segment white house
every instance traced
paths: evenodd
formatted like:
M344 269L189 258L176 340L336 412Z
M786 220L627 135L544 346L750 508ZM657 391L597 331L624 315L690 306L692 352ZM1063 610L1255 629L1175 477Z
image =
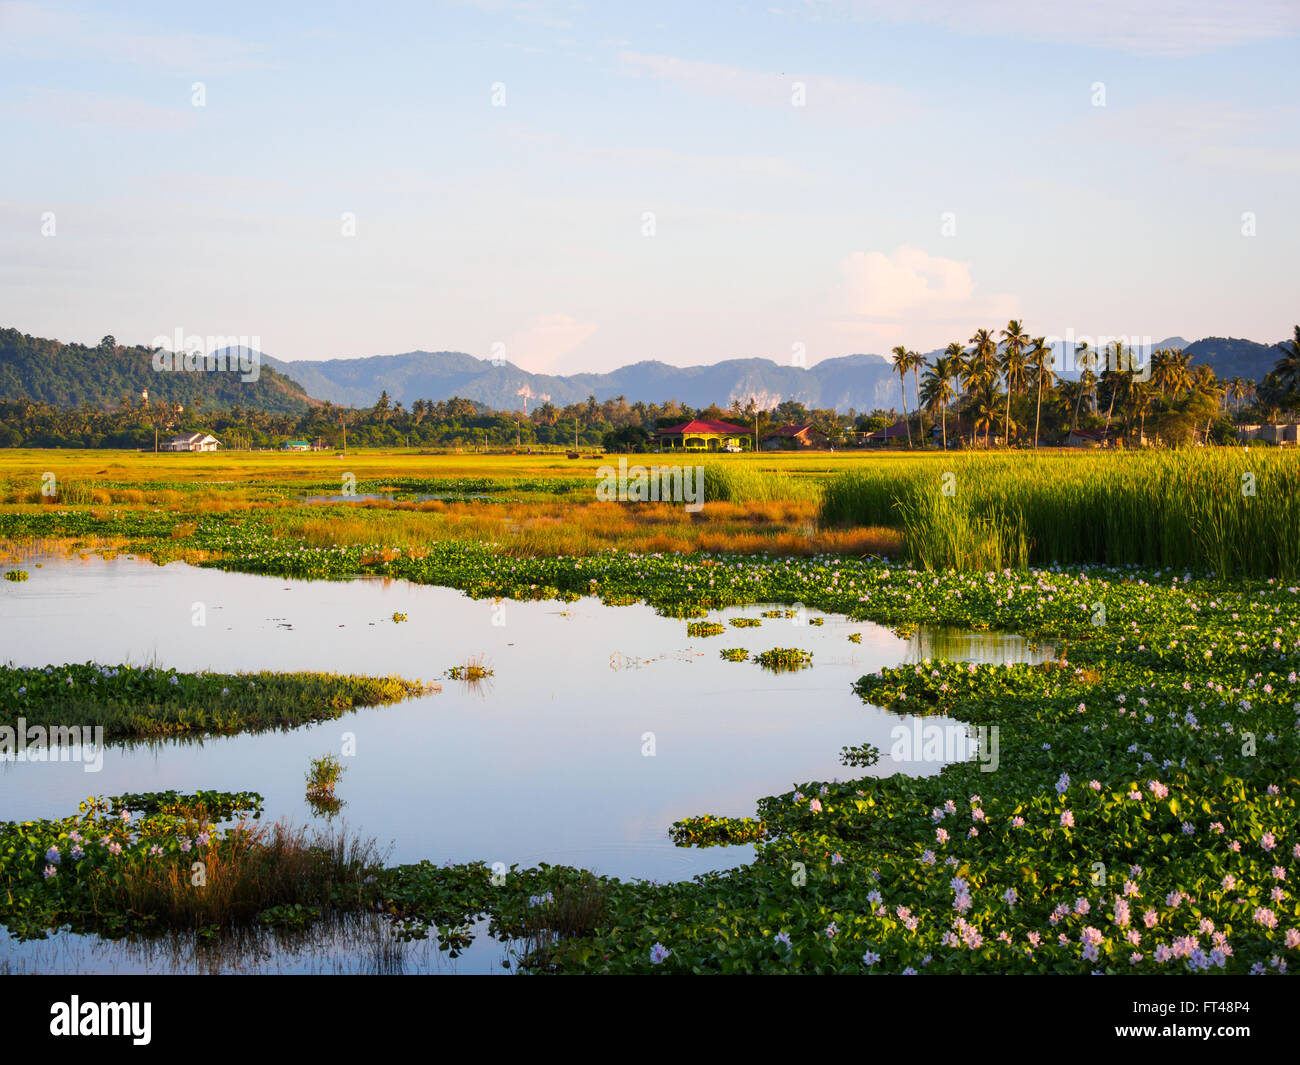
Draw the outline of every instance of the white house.
M220 446L219 441L210 434L195 432L176 436L164 442L161 446L161 450L181 452L201 452L216 451Z

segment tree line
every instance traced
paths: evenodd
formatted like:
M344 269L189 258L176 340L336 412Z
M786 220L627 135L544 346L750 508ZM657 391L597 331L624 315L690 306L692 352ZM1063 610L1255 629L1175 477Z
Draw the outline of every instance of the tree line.
M1054 442L1081 429L1113 443L1178 446L1192 442L1227 442L1235 437L1236 426L1250 420L1273 423L1300 412L1300 324L1273 370L1258 383L1237 377L1221 382L1209 366L1192 366L1190 354L1180 349L1161 349L1140 360L1140 353L1116 339L1099 351L1079 342L1072 352L1077 378L1065 379L1057 373L1055 348L1043 337L1032 337L1017 319L1000 331L979 328L967 343L954 342L932 360L901 345L892 349L892 364L902 386L907 445L914 446L913 429L919 441L937 432L943 448L954 442L969 446L1036 446L1045 438ZM921 408L909 415L905 406L909 375Z

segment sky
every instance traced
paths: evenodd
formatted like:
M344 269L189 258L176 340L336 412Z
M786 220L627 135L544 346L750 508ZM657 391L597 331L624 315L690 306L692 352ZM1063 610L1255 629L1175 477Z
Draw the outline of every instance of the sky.
M648 359L686 366L755 355L801 366L852 353L934 349L1019 317L1032 335L1233 336L1271 342L1287 338L1300 315L1296 246L1300 246L1300 98L1294 60L1300 29L1298 0L780 0L776 3L478 1L454 3L0 3L0 326L66 341L154 344L159 336L240 337L286 361L454 349L540 373L597 372Z

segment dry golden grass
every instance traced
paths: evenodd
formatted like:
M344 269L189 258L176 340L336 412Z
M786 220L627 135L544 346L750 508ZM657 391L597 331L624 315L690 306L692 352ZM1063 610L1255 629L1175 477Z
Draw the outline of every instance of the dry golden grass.
M663 553L701 551L803 555L822 553L896 555L902 548L899 532L889 528L821 529L814 528L815 504L807 502L745 504L711 503L693 514L671 504L626 504L611 502L481 504L438 501L408 504L383 501L349 504L349 513L340 516L337 507L306 506L276 516L281 530L316 547L380 543L418 550L443 540L477 540L500 544L504 554L519 556L585 555L613 549Z

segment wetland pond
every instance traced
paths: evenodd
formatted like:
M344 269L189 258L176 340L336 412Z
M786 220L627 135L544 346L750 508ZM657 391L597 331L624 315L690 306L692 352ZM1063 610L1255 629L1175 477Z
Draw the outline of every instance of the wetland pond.
M761 624L705 638L687 636L687 621L658 615L645 605L474 600L454 589L370 578L341 582L284 579L133 559L41 553L22 559L31 579L0 588L0 659L21 667L81 663L152 665L184 671L315 670L441 681L441 692L282 732L109 744L98 773L78 763L0 762L0 821L67 816L88 796L166 790L256 791L265 797L263 820L325 826L306 801L305 776L311 758L342 753L346 732L355 738L335 794L345 803L334 821L388 849L388 863L470 861L567 864L626 879L675 880L748 862L752 846L680 848L667 838L670 824L691 815L753 816L757 799L805 782L870 774L937 773L945 763L891 760L891 729L910 720L864 704L850 687L877 668L933 656L984 662L1041 660L1052 653L1013 636L922 631L908 640L876 624L812 612L793 618L762 618L770 603L710 611L707 620L761 619ZM62 934L42 943L18 944L0 931L0 967L9 959L25 971L42 956L63 971L125 971L164 964L147 951ZM738 646L752 652L793 646L813 652L811 668L777 675L750 661L726 662L718 651ZM501 943L489 959L484 936L455 963L430 948L426 968L499 969ZM881 748L881 761L870 770L847 768L838 761L841 748L867 743ZM483 658L494 675L474 684L447 679L446 670ZM298 969L306 962L270 949L258 967ZM345 968L361 956L334 939ZM319 972L335 964L308 950Z

